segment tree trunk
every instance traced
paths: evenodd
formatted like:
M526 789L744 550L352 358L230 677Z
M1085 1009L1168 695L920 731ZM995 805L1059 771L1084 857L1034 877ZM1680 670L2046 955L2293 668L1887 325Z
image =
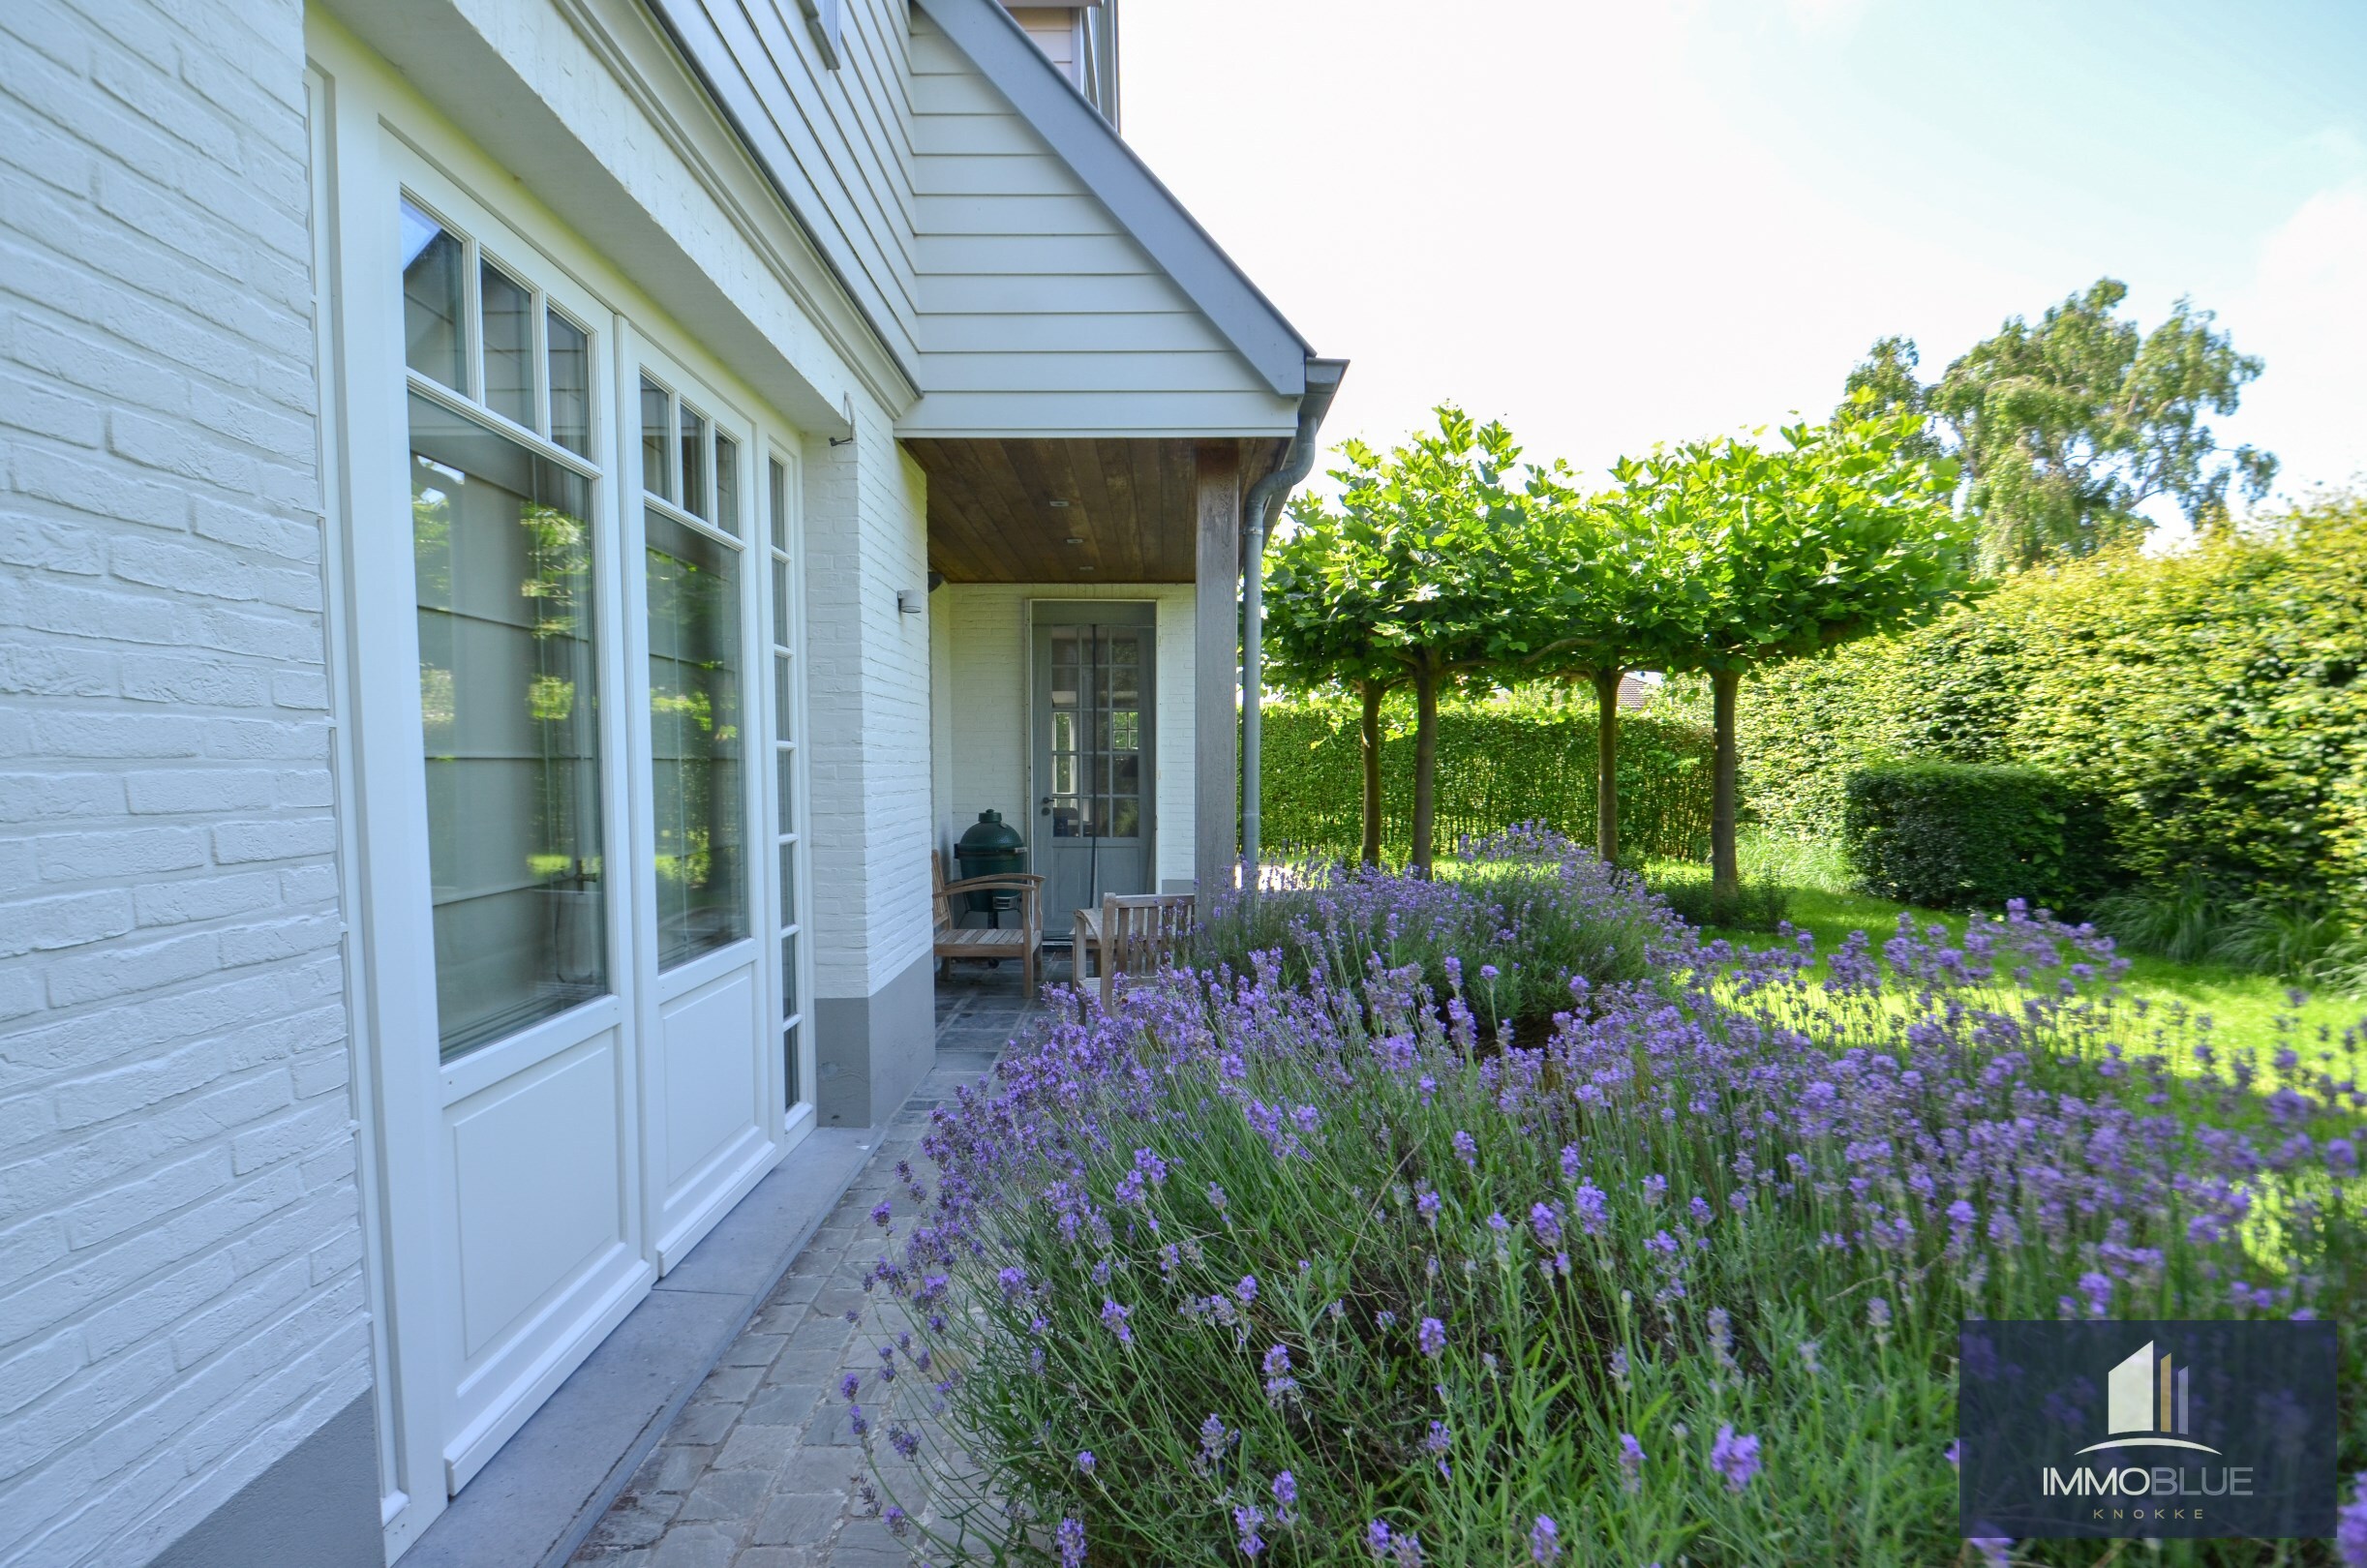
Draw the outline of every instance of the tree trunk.
M1360 724L1363 799L1361 864L1377 867L1380 862L1382 826L1381 763L1381 718L1383 690L1379 682L1367 682L1360 687L1361 709Z
M1616 769L1619 709L1618 696L1624 672L1615 669L1595 672L1593 678L1597 702L1597 807L1596 818L1597 853L1606 863L1617 864L1619 858L1619 814L1616 788Z
M1431 873L1435 857L1435 780L1437 750L1437 675L1424 669L1415 675L1416 717L1415 773L1411 829L1411 862L1415 875L1427 878Z
M1713 674L1715 749L1712 851L1714 895L1720 900L1733 898L1739 890L1739 863L1736 841L1739 761L1736 735L1736 710L1740 671L1720 670Z

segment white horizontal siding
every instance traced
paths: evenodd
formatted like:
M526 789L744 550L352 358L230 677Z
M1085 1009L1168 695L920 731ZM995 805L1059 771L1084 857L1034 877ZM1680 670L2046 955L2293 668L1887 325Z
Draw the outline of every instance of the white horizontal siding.
M897 425L901 435L1281 435L1294 429L1295 404L1280 397L963 53L907 0L850 0L841 67L826 69L795 0L659 0L707 23L679 29L719 95L767 162L925 394ZM1056 64L1071 63L1072 11L1019 16Z

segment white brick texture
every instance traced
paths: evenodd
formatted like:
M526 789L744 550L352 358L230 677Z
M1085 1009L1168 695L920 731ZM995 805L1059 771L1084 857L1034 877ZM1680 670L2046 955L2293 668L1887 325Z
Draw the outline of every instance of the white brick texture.
M817 992L826 997L868 997L929 951L931 924L927 855L932 842L928 616L899 613L897 593L926 594L926 478L896 443L885 413L858 405L855 441L835 449L820 438L806 440L804 473L807 739Z
M0 1565L142 1563L368 1389L369 1349L354 1169L325 672L301 0L13 0L0 7Z

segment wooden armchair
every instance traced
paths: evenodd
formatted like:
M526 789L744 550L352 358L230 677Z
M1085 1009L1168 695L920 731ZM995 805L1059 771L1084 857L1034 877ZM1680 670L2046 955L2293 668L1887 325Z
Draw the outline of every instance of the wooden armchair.
M1004 873L946 881L940 858L933 850L929 853L934 905L933 957L940 960L965 959L995 960L1015 958L1021 962L1026 996L1033 998L1037 987L1038 954L1042 945L1041 895L1043 876L1031 873ZM960 926L954 900L971 892L1017 892L1021 920L1017 928Z
M1184 955L1197 921L1195 894L1105 895L1100 911L1077 910L1073 950L1075 981L1080 986L1089 978L1098 978L1101 1001L1106 1009L1113 1004L1117 978L1124 973L1145 973L1177 961ZM1087 957L1097 960L1098 977L1087 977Z

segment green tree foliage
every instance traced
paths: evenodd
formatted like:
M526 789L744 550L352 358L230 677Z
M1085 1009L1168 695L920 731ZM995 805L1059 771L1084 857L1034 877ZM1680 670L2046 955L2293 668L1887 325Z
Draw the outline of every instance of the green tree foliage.
M1542 683L1520 692L1446 699L1439 710L1437 830L1448 844L1532 821L1575 837L1596 820L1597 746L1591 705L1566 700L1558 684ZM1276 703L1266 708L1261 787L1265 827L1273 842L1292 855L1334 859L1360 853L1361 703L1331 692ZM1625 716L1616 778L1629 852L1641 858L1699 860L1708 851L1711 798L1711 739L1706 726L1654 712ZM1402 689L1389 695L1381 709L1380 850L1384 858L1403 860L1410 852L1414 743L1411 694Z
M1954 461L1918 450L1919 417L1853 405L1851 416L1825 427L1799 425L1782 429L1780 449L1729 437L1682 445L1615 466L1628 526L1649 531L1674 565L1669 615L1697 629L1689 646L1672 648L1671 667L1704 672L1711 679L1715 744L1712 856L1714 884L1723 898L1740 892L1735 840L1739 781L1736 713L1740 681L1752 669L1924 619L1961 588L1963 549L1947 498L1957 479Z
M2128 288L2108 277L2048 310L2035 326L2017 317L1954 362L1935 383L1920 381L1916 345L1900 337L1880 339L1847 378L1850 399L1912 412L1926 421L1914 443L1927 452L1949 451L1963 464L1965 510L1980 523L1980 564L1989 572L2022 569L2047 559L2082 556L2142 536L2152 525L2139 511L2148 501L2167 497L2202 531L2226 526L2231 485L2255 500L2265 494L2277 468L2274 457L2246 445L2229 452L2218 444L2203 416L2231 414L2263 363L2236 350L2212 315L2182 298L2149 334L2117 315Z
M1520 449L1502 423L1479 424L1453 405L1439 407L1436 430L1415 433L1385 455L1355 439L1342 444L1346 465L1332 473L1343 488L1336 509L1305 497L1290 508L1291 527L1267 556L1266 634L1280 652L1276 669L1284 684L1315 685L1318 678L1365 690L1402 684L1411 689L1417 713L1411 863L1426 872L1435 857L1437 717L1441 696L1492 668L1545 645L1534 617L1552 591L1552 558L1530 541L1535 470L1521 473Z
M2161 888L2192 878L2248 897L2264 892L2335 901L2353 925L2367 925L2367 498L2325 497L2260 526L2157 558L2126 548L2011 579L1920 628L1762 675L1746 728L1754 798L1769 828L1833 839L1841 831L1846 777L1867 764L1897 758L2034 765L2098 792L2105 799L2115 856L2127 875Z

